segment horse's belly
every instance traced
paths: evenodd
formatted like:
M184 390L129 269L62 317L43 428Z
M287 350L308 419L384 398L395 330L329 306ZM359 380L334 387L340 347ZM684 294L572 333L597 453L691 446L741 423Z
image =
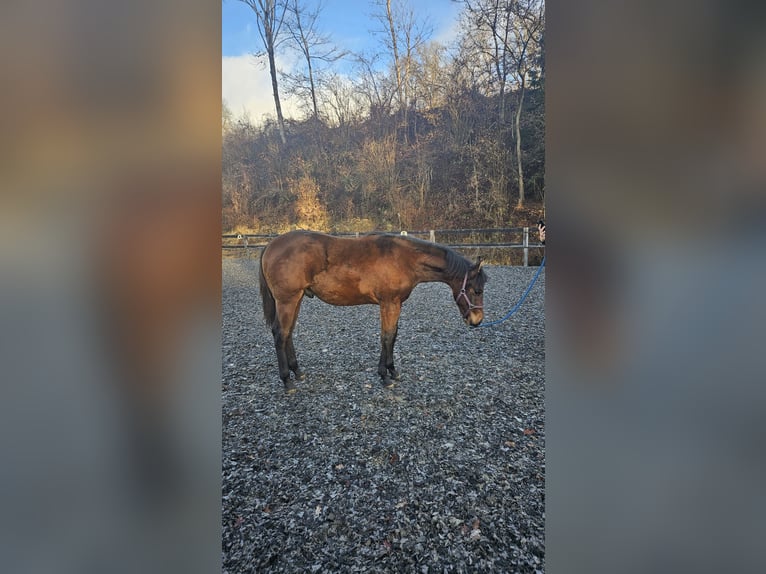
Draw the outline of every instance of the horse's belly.
M360 293L342 293L331 291L322 291L312 287L311 290L319 299L326 303L337 306L347 306L377 303L378 301L373 297Z
M345 306L378 303L377 299L373 293L363 287L362 283L357 279L352 277L348 277L343 280L331 279L318 275L308 289L321 300L329 304L339 306Z

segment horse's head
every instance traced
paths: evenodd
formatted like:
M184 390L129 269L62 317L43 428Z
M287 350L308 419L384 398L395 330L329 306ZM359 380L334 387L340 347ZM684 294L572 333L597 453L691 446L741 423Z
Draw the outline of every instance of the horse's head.
M480 257L477 262L467 270L463 277L456 280L452 285L453 294L456 302L467 325L474 327L479 325L483 319L483 293L485 284L487 279L486 275L482 268L483 262Z

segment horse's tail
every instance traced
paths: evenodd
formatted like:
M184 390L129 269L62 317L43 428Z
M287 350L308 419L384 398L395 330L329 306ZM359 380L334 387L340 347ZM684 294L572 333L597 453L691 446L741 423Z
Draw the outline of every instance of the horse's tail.
M263 305L263 313L265 321L269 327L273 326L276 320L276 305L274 297L265 277L263 267L263 257L265 249L260 258L260 263L259 282Z

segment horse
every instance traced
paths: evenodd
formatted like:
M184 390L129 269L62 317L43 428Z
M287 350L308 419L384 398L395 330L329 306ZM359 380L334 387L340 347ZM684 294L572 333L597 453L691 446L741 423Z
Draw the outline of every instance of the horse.
M264 318L272 333L276 349L280 377L288 394L297 390L290 378L291 371L297 381L305 378L298 364L293 343L293 331L303 297L317 297L324 302L336 306L375 304L380 306L381 336L381 350L377 371L385 387L390 388L400 377L394 363L394 349L402 303L407 300L415 286L424 282L441 282L448 285L465 323L474 328L483 321L483 290L487 279L481 258L474 263L448 247L402 235L375 233L354 238L342 238L312 231L298 230L289 232L274 239L266 246L261 256L259 276Z

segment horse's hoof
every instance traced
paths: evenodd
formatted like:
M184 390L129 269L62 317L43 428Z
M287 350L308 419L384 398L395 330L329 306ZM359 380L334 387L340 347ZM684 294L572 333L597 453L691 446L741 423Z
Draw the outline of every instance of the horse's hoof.
M302 371L298 370L299 371L294 371L294 375L296 380L302 381L305 380L306 376Z
M393 389L395 385L395 382L391 379L387 377L387 378L383 379L382 384L384 388L389 389Z
M285 381L285 393L289 395L292 394L296 393L298 389L297 388L291 381L287 381L286 383Z

